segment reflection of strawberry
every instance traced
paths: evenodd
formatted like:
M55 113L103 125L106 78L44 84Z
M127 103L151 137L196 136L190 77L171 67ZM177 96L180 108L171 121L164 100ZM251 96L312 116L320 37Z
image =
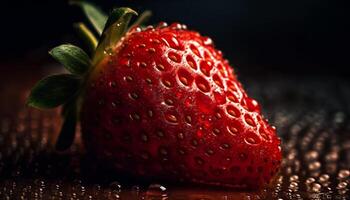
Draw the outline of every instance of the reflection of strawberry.
M54 49L51 54L65 65L73 73L80 74L83 78L73 75L64 75L72 81L66 89L57 90L65 81L50 81L58 84L51 87L45 87L51 78L44 79L32 92L29 104L38 107L51 107L64 103L66 120L62 133L64 137L58 142L64 145L74 129L77 110L81 110L80 117L85 145L87 150L110 165L114 166L116 171L144 177L186 181L214 185L244 188L255 188L267 183L277 171L281 160L280 143L273 128L261 117L260 108L255 100L249 98L234 74L227 61L223 59L221 52L215 49L210 39L196 32L187 30L184 25L176 24L169 26L162 22L158 27L134 28L128 31L124 31L133 11L125 8L113 10L91 61L81 49L67 45ZM43 99L47 96L43 88L50 88L54 97L56 92L68 95L58 95L62 100L58 103L49 96L49 106ZM90 70L83 68L91 65Z

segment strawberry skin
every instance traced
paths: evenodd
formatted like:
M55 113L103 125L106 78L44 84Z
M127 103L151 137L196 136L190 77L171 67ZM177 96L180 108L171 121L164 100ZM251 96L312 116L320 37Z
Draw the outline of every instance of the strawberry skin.
M84 142L87 150L100 159L114 166L117 172L138 176L171 180L241 188L257 188L267 184L278 171L281 159L280 141L274 130L262 116L258 103L247 95L228 62L223 58L222 53L214 48L211 39L202 36L196 32L187 30L183 25L175 23L170 26L161 23L158 27L134 28L111 50L106 51L104 59L100 62L93 72L88 83L81 112L81 122Z

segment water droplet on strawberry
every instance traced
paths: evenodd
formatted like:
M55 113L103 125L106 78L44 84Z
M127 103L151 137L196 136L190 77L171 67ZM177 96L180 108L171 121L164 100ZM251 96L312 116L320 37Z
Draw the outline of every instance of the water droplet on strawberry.
M157 27L159 28L163 28L168 26L169 25L165 22L162 22L158 23Z
M112 48L108 48L104 49L103 53L106 55L111 56L115 53L114 52Z
M182 29L182 25L179 23L172 23L170 26L170 28L178 30L181 30Z
M204 45L212 45L213 43L212 39L208 37L204 37L203 40Z

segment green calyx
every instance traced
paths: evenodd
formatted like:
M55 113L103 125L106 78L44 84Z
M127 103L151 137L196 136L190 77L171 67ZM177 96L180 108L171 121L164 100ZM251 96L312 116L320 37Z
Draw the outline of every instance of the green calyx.
M88 26L81 22L74 24L78 34L84 41L89 52L89 54L79 47L69 44L64 44L52 49L49 53L53 58L63 65L69 73L65 74L53 75L46 77L38 82L32 89L27 101L27 105L40 109L48 109L57 107L63 105L62 114L64 120L59 137L56 143L56 149L60 151L68 149L72 145L75 136L76 124L78 122L81 105L87 83L92 72L105 56L104 52L112 49L126 33L129 29L129 23L133 15L138 15L135 11L129 8L122 7L113 9L108 18L106 14L89 2L83 1L73 1L72 4L77 5L82 9L95 31L90 30ZM130 27L139 26L150 16L150 11L145 11Z

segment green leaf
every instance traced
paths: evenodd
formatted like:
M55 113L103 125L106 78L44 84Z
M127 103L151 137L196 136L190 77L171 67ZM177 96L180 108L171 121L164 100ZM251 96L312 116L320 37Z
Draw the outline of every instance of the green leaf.
M53 108L65 103L71 99L72 99L75 94L79 91L81 80L78 76L69 74L62 74L56 75L49 76L41 80L36 84L32 90L30 95L27 101L27 105L37 108L42 109Z
M65 104L67 105L65 113L65 117L63 125L62 125L60 133L55 146L56 150L61 151L67 150L72 144L74 140L76 129L77 118L76 105L75 103L70 103L72 104Z
M89 67L91 66L91 62L89 56L81 49L80 48L70 44L66 44L53 48L49 53L52 57L62 64L63 64L66 69L71 73L81 75L88 71Z
M142 13L141 14L134 23L130 26L129 30L134 27L140 26L145 24L150 18L152 16L152 12L149 10L147 10Z
M106 23L107 19L107 15L93 4L85 1L73 1L70 3L77 5L81 7L88 19L95 29L99 35L101 35Z
M87 26L83 23L81 21L80 23L76 23L75 22L74 27L78 33L78 34L83 40L85 42L89 49L90 53L94 53L95 50L97 46L98 41L97 40L97 39Z
M126 31L132 15L137 15L137 12L129 8L123 7L119 8L117 8L112 11L108 19L97 48L93 62L93 64L97 64L103 57L104 52L108 51L109 50L114 47L115 44L124 36Z

